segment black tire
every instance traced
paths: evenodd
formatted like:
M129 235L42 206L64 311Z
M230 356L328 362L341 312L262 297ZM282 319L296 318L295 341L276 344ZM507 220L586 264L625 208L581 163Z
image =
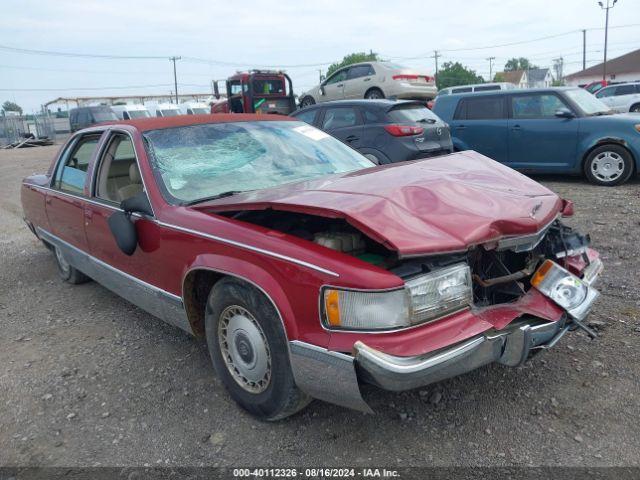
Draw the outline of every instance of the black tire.
M68 263L62 251L57 246L53 246L52 249L56 263L59 275L65 282L72 284L81 284L92 280L87 276Z
M621 146L613 144L607 144L596 148L589 153L584 163L584 174L591 183L603 186L613 186L621 184L627 181L633 173L633 159L628 150ZM609 172L598 166L603 164L605 165L612 165L611 176L607 176Z
M300 109L305 108L316 104L315 100L310 96L308 95L304 97L303 98L300 103Z
M253 286L234 278L225 278L216 283L209 294L205 315L205 329L208 348L215 370L233 399L245 410L262 420L275 421L292 415L306 406L312 399L296 387L289 360L287 340L280 319L274 307L268 299ZM231 309L239 309L251 315L253 324L258 323L262 341L266 341L270 364L268 380L259 385L250 385L245 379L237 378L243 376L237 368L232 374L232 342L237 346L245 340L239 337L242 333L234 337L235 341L225 342L222 335L232 335L225 316ZM259 354L257 348L249 346L253 343L249 341L242 345L245 354L252 359ZM243 355L242 349L236 348L236 355ZM226 361L224 357L223 348L227 348ZM250 387L259 391L249 391Z
M364 98L367 99L384 99L385 97L384 93L378 88L373 88L369 89L365 94Z
M639 104L635 104L631 106L629 112L634 113L640 113L640 102Z

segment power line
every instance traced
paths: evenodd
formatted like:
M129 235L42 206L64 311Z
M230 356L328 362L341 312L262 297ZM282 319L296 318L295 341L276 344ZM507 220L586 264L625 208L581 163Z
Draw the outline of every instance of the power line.
M75 52L67 52L47 50L28 49L4 45L0 45L0 49L16 53L37 55L118 60L166 60L171 55L159 56L137 55L94 54ZM182 61L193 63L202 63L212 65L237 67L250 66L261 68L277 67L282 68L309 68L329 65L336 62L322 62L299 64L256 64L252 62L236 62L187 56L183 56ZM437 50L439 54L443 52L451 52L474 51L526 44L564 36L583 31L579 29L527 40L475 47L441 49ZM388 58L409 60L431 57L431 52L419 55L407 57L383 55ZM636 23L609 27L609 29L634 27L640 25ZM602 26L585 30L603 30Z
M27 49L23 48L0 45L0 50L12 51L17 53L37 55L73 57L86 58L113 59L118 59L139 60L146 59L151 60L166 59L168 56L146 56L124 55L100 54L93 54L69 52Z

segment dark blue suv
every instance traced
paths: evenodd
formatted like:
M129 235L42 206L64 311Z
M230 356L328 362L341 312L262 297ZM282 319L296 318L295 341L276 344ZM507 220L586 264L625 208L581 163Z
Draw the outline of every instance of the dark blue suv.
M346 143L377 164L384 164L430 157L451 153L453 149L448 126L428 109L423 102L380 99L357 100L341 100L320 103L292 113L289 115L317 127Z
M527 172L584 174L592 183L611 186L625 182L640 166L640 114L615 114L605 105L591 94L580 88L548 88L439 96L432 110L450 125L454 148L458 150L474 150L515 169Z

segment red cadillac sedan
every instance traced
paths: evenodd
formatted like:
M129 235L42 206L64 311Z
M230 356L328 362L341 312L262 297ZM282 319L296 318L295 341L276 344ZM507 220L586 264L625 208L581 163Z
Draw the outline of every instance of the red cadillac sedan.
M517 367L534 353L550 348L568 331L580 328L592 334L583 322L598 294L592 285L603 267L597 253L589 247L589 238L562 224L561 217L573 214L572 204L514 170L471 151L422 160L377 166L343 143L305 123L274 115L218 114L141 119L95 126L75 133L61 149L47 173L26 178L20 192L27 226L54 254L61 278L75 284L93 279L153 315L206 340L215 370L233 398L244 408L262 419L275 420L294 414L314 398L370 413L359 389L364 381L395 392L420 387L494 362Z

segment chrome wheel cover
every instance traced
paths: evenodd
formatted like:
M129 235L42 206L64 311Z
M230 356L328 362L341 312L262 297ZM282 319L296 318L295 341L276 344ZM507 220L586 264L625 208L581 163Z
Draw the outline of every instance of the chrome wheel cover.
M590 166L592 174L601 181L607 183L617 180L624 172L625 165L624 160L618 153L611 151L604 151L595 156L592 160Z
M223 359L228 370L238 385L250 393L257 394L265 391L269 385L271 377L271 355L265 334L253 315L246 309L237 305L228 306L221 314L218 324L218 340Z
M58 264L60 268L64 273L68 273L70 270L70 266L69 264L64 257L62 252L59 247L55 246L55 254Z

